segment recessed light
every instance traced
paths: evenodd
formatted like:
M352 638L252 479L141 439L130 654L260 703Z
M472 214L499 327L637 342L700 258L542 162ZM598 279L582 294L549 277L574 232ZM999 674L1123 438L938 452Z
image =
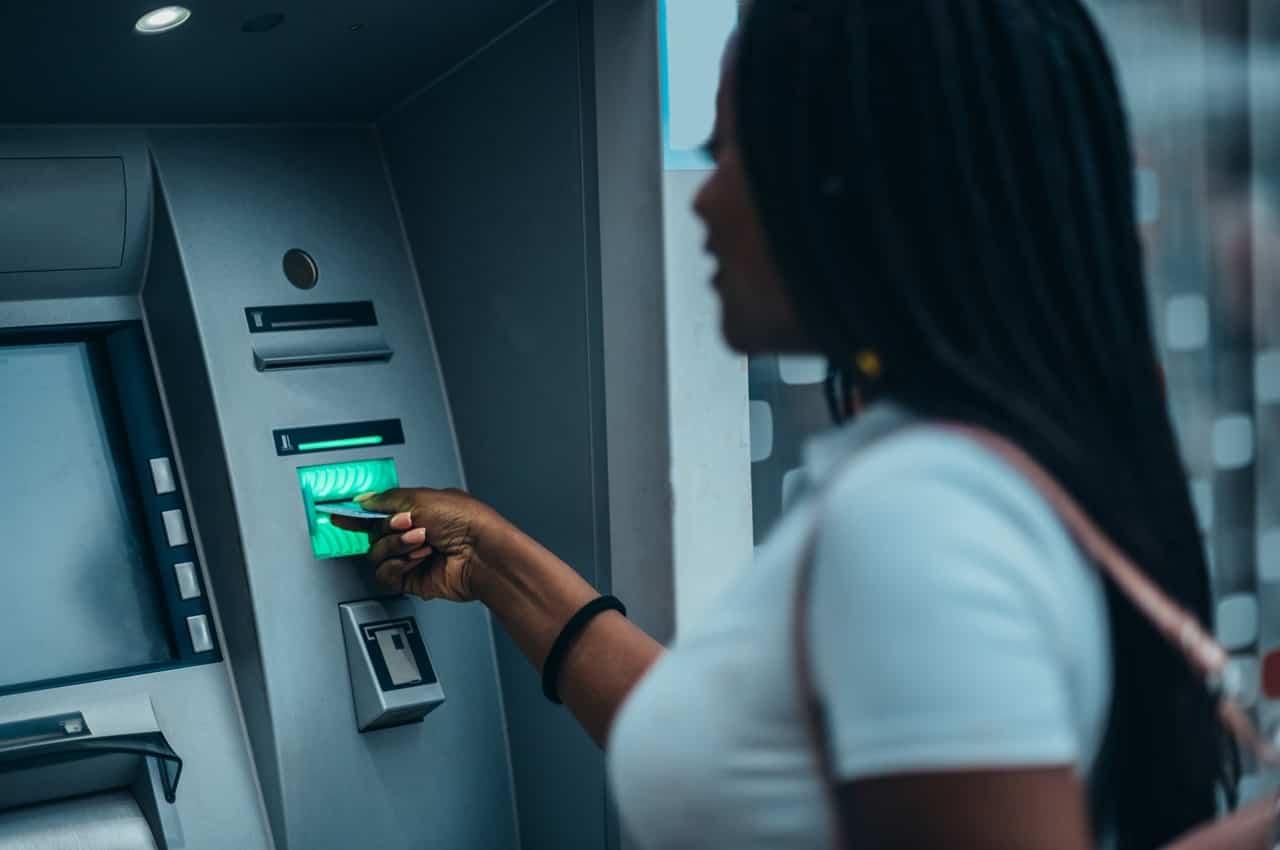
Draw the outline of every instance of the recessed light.
M176 28L185 23L191 16L190 10L181 6L166 6L151 11L139 18L135 25L135 31L144 34L156 34L166 32Z

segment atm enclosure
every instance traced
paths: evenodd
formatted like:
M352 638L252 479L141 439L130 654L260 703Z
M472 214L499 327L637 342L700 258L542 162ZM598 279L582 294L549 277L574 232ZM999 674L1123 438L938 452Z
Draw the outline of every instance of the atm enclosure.
M602 590L625 596L636 620L662 638L671 634L670 521L662 290L657 14L654 2L493 0L284 2L277 8L194 0L182 27L148 36L133 27L147 7L119 0L68 7L18 0L0 16L0 330L0 463L10 482L0 598L0 842L64 833L86 836L132 824L158 848L600 848L621 846L598 752L565 712L542 699L536 675L481 606L419 602L376 584L363 557L369 538L331 524L358 494L397 486L468 487L548 545Z

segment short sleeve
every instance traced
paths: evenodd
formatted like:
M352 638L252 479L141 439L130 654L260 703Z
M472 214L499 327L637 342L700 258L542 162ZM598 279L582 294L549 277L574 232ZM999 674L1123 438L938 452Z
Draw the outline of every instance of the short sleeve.
M1082 745L1069 653L1061 629L1096 621L1096 610L1077 618L1078 608L1100 605L1080 580L1061 581L1063 571L1087 569L1053 514L1026 482L994 456L954 435L903 437L841 481L824 507L814 570L809 629L815 683L826 706L835 766L842 780L935 769L1074 764L1080 761Z

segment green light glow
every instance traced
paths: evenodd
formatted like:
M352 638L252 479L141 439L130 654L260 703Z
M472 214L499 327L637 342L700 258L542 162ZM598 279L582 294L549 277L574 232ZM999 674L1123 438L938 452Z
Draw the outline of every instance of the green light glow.
M298 445L298 452L308 452L379 445L385 440L381 435L356 437L314 442L302 443Z
M394 462L391 458L329 464L298 468L298 475L306 510L313 551L317 559L328 559L364 555L370 548L369 536L362 532L351 532L334 526L329 515L318 512L315 508L316 503L347 501L362 493L379 492L398 486L398 477Z

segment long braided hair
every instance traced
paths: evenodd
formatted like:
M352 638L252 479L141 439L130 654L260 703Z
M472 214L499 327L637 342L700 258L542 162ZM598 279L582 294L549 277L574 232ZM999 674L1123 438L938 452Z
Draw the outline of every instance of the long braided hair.
M1205 558L1162 388L1147 303L1135 213L1130 139L1114 70L1096 26L1079 0L753 0L736 50L739 129L749 179L769 237L802 319L840 370L828 388L837 403L855 389L868 399L887 394L926 417L968 421L994 429L1017 442L1056 476L1111 536L1174 598L1210 623L1210 591ZM1227 753L1210 698L1176 655L1129 605L1109 589L1114 679L1112 714L1094 822L1105 820L1124 850L1153 847L1215 814L1217 786L1231 795ZM875 381L849 368L859 351L878 353Z

